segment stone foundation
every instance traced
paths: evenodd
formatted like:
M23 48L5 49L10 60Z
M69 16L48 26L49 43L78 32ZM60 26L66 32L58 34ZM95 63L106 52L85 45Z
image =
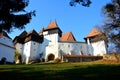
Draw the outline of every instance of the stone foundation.
M120 62L120 53L112 53L108 54L104 54L103 56L103 59L106 60L116 61Z
M104 58L101 56L85 56L81 55L83 56L79 55L63 55L62 57L62 61L65 62L88 62L98 60Z

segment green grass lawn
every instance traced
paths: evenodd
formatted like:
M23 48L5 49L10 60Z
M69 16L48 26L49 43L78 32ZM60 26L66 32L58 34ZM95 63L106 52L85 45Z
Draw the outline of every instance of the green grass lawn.
M98 64L82 63L41 63L39 64L23 65L0 65L0 80L109 80L107 79L112 80L120 80L120 64Z

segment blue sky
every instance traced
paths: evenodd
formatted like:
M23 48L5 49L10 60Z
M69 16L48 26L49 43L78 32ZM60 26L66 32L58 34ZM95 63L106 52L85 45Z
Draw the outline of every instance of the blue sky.
M30 31L34 29L38 32L44 27L44 28L47 27L50 22L50 21L54 21L56 20L58 25L62 31L63 33L71 31L74 35L76 39L76 40L84 42L84 40L83 38L88 35L88 34L95 25L100 25L103 21L103 16L101 8L107 3L111 1L109 0L92 0L92 5L91 3L90 7L84 7L80 5L76 5L75 7L71 7L69 4L69 1L71 0L29 0L30 2L27 8L25 9L28 11L36 10L36 16L32 18L31 22L27 24L25 30L29 32ZM14 29L12 30L14 31L9 34L12 39L14 39L14 37L20 34L23 30Z

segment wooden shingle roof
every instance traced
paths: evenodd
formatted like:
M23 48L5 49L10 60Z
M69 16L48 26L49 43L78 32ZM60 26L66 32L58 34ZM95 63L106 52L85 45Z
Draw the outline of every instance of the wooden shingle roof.
M24 40L26 37L27 36L27 32L25 31L23 31L20 35L15 37L13 41L15 43L13 44L20 43L24 44Z
M30 35L35 34L33 35L38 35L38 34L34 29L32 30L26 34L28 35L26 36Z
M20 35L15 37L13 41L15 45L17 43L22 43L23 44L29 41L34 41L40 43L44 42L43 41L43 36L40 36L35 30L31 30L31 31L27 33L26 31L23 31Z
M35 30L31 30L27 35L24 41L25 43L29 41L33 41L41 43L43 42L43 37L38 34Z
M76 40L73 34L71 33L73 32L69 32L62 34L62 37L60 39L60 41L71 42L77 41Z
M28 32L24 31L18 36L22 38L26 37L27 33Z

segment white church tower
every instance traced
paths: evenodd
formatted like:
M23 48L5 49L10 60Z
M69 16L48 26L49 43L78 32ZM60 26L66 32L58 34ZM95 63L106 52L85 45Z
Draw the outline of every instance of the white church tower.
M43 30L43 34L44 38L43 46L45 50L44 49L45 53L44 51L45 55L44 53L45 61L53 60L58 57L58 43L60 40L61 35L62 37L62 32L58 26L56 21L51 22L49 23L48 27L47 27Z
M43 32L44 38L45 39L46 39L50 42L58 43L58 41L59 41L62 34L62 32L58 26L56 21L52 22L50 22L48 26L48 27L45 28Z

